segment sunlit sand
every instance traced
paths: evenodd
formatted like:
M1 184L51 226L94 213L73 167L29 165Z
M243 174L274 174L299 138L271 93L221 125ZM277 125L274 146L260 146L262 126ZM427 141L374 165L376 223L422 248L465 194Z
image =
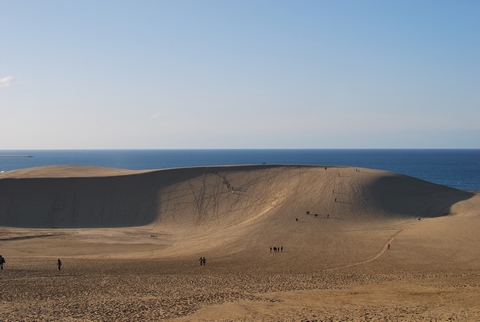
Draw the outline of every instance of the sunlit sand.
M130 321L153 321L161 319L176 321L340 321L385 320L399 321L462 320L480 320L480 195L476 192L461 191L389 172L361 168L259 165L138 171L94 167L58 166L23 169L0 174L0 252L7 261L0 275L2 321L31 320L84 321L97 320ZM206 266L200 266L199 257L206 257ZM57 258L62 260L62 270L56 269Z

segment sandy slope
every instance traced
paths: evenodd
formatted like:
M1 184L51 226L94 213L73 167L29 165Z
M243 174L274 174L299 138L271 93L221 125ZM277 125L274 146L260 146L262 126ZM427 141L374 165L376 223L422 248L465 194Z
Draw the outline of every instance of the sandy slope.
M383 171L343 167L263 166L214 167L144 171L67 166L34 168L0 174L0 253L7 258L6 269L0 275L1 288L24 290L22 294L7 292L2 295L0 305L12 320L60 317L64 320L134 320L182 317L186 320L327 320L364 320L388 317L393 320L447 319L455 314L458 320L480 317L480 285L477 273L480 266L480 196ZM54 272L54 259L63 258L66 264L60 275ZM85 307L74 306L77 298L90 298ZM32 283L47 296L30 295ZM104 287L85 291L80 282ZM42 310L25 309L38 301L44 304ZM207 256L207 267L199 267L198 256ZM270 252L270 247L283 247L283 252ZM63 290L74 290L67 296Z

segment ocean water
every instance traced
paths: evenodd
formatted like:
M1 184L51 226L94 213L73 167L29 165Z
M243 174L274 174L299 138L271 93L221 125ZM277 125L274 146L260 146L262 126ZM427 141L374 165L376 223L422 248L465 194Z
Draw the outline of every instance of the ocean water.
M480 191L480 149L436 150L418 150L398 149L388 150L320 149L318 150L16 150L12 151L0 150L0 172L24 168L51 165L85 165L111 167L137 170L219 165L259 164L263 163L272 164L293 164L330 166L335 165L361 167L385 170L414 177L431 182L459 189Z

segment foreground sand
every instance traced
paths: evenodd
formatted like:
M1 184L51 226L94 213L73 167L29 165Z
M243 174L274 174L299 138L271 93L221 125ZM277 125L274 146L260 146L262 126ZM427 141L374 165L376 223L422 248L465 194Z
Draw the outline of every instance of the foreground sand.
M161 319L177 321L476 321L480 319L480 195L442 187L411 178L369 169L269 166L188 169L147 172L126 172L122 170L78 167L53 167L6 173L0 179L0 253L8 260L4 270L0 272L0 307L3 321L155 321ZM56 270L56 258L61 258L64 264L61 271ZM198 261L199 256L207 257L207 266L201 267ZM272 246L284 246L283 252L269 252Z
M54 262L38 258L34 260L11 260L12 267L2 273L2 294L1 299L2 321L36 321L40 320L59 321L153 321L161 319L176 321L350 321L477 321L480 317L479 296L479 277L477 273L374 273L379 267L373 267L343 271L304 274L284 273L266 273L262 270L220 269L213 267L197 268L186 264L149 261L89 261L67 260L63 272L55 272Z

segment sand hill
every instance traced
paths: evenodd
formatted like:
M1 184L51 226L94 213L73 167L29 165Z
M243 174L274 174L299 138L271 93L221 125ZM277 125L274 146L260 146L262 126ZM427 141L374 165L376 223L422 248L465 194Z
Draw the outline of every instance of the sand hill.
M116 264L118 260L133 260L143 262L142 270L152 264L157 272L160 259L164 271L187 276L206 273L198 270L198 256L207 256L209 273L224 284L221 292L251 294L309 289L322 289L328 285L337 285L339 280L335 278L330 282L315 280L319 274L341 274L341 286L369 283L360 279L348 282L350 276L389 274L403 276L419 274L471 274L480 268L480 198L477 193L461 191L389 172L360 168L269 165L209 167L143 171L72 166L43 167L0 173L0 239L3 255L10 258L22 268L27 258L41 258L69 258L73 264L88 258L108 266ZM242 297L211 302L223 305L215 308L192 299L188 310L181 314L161 315L152 308L151 318L181 316L198 320L200 311L207 315L206 320L240 320L249 315L234 305ZM249 310L257 311L259 320L276 320L277 315L251 299ZM250 274L265 276L266 280L258 279L251 291L238 291L238 285L251 285ZM292 312L307 304L317 293L309 295L293 305ZM224 280L226 276L236 276L236 287ZM275 293L287 302L291 293ZM325 302L319 312L331 312L326 307L333 304ZM271 252L270 247L283 247L283 252ZM272 275L285 279L273 282ZM332 312L341 312L334 304ZM139 266L134 271L126 274L138 274Z
M79 166L53 166L12 171L0 175L0 225L7 227L49 229L51 234L88 235L87 241L92 242L92 236L110 236L109 244L138 243L163 246L156 256L175 256L193 254L219 248L216 252L233 255L242 251L255 254L271 247L297 248L301 256L318 256L318 252L325 254L325 246L337 240L339 232L343 233L344 250L348 251L353 246L365 245L365 250L376 252L385 242L362 238L352 232L375 229L384 232L384 241L397 231L396 226L406 222L413 222L419 218L431 218L455 215L475 194L433 184L413 178L383 171L343 167L319 167L262 165L257 166L208 167L173 169L153 171L141 171ZM351 256L361 258L366 254L354 252ZM374 248L370 242L379 244Z

